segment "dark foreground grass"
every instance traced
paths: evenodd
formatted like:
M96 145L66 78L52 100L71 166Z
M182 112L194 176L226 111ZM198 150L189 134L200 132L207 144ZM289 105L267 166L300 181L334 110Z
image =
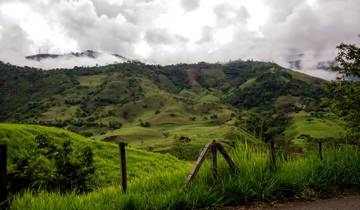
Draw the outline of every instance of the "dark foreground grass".
M185 169L164 173L160 171L131 181L127 194L123 194L119 186L107 187L84 195L51 193L44 192L34 193L30 191L14 196L11 205L11 209L27 209L31 210L52 209L104 209L108 210L115 209L186 209L227 205L258 201L279 201L291 198L313 198L333 195L344 189L360 190L360 155L356 148L349 146L344 146L336 150L326 149L324 153L324 158L322 162L313 154L309 154L286 161L279 158L277 162L277 167L271 171L268 166L268 156L265 149L249 147L245 145L238 145L231 155L238 168L238 174L232 175L222 159L219 163L219 181L214 185L209 166L205 165L191 186L187 188L183 188L184 181L189 171Z

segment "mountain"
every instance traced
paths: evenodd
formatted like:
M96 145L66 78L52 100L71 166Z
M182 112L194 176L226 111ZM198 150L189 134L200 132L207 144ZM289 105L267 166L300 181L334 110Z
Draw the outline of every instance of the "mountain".
M126 125L139 125L144 127L152 125L177 124L190 124L194 122L204 122L220 124L244 111L254 109L281 112L290 112L302 109L310 111L316 108L322 95L322 85L326 81L286 69L273 63L239 60L223 64L212 64L206 63L167 65L169 66L149 65L136 61L93 67L76 67L72 69L62 69L46 71L35 68L14 66L9 64L0 63L0 120L4 122L15 122L52 125L63 127L88 135L102 134ZM85 54L74 54L74 56L96 56L95 52L89 52Z

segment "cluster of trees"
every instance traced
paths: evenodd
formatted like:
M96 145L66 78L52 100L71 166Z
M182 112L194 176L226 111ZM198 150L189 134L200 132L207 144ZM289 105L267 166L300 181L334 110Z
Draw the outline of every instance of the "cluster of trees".
M273 105L277 97L286 95L306 97L311 99L316 100L322 97L323 92L320 86L315 86L304 81L295 78L290 74L283 71L277 70L275 71L267 72L257 77L255 81L251 86L243 88L241 86L238 88L231 94L227 96L227 101L233 105L239 107L247 108L258 107L262 108L264 110L268 110L273 108Z

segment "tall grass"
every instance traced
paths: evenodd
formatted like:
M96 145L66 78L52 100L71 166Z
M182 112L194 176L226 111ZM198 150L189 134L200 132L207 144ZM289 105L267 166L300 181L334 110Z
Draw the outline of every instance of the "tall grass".
M184 209L210 207L256 201L271 201L297 197L304 198L310 198L330 195L344 188L358 190L360 189L360 155L356 148L346 146L336 149L325 149L322 162L317 158L316 154L311 152L300 157L292 158L287 161L282 158L278 158L275 170L269 169L269 159L265 148L257 147L250 147L241 143L230 153L238 169L238 173L234 176L223 160L219 157L219 178L215 185L212 178L209 163L204 166L190 187L184 189L184 183L188 170L180 169L172 173L159 171L150 175L145 175L130 182L127 194L122 193L119 186L106 187L84 195L52 193L43 192L39 193L34 193L30 191L14 196L11 205L12 209L92 209Z

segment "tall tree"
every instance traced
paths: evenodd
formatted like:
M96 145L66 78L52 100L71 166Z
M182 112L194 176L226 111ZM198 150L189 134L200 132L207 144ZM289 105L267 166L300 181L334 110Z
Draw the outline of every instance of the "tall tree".
M360 135L360 84L359 80L360 76L360 48L353 44L345 44L343 43L338 46L339 52L336 58L337 63L331 69L337 72L341 75L337 80L330 83L325 87L327 95L325 99L326 102L328 102L333 111L339 116L344 119L347 124L348 130L348 136L355 140L359 139Z

